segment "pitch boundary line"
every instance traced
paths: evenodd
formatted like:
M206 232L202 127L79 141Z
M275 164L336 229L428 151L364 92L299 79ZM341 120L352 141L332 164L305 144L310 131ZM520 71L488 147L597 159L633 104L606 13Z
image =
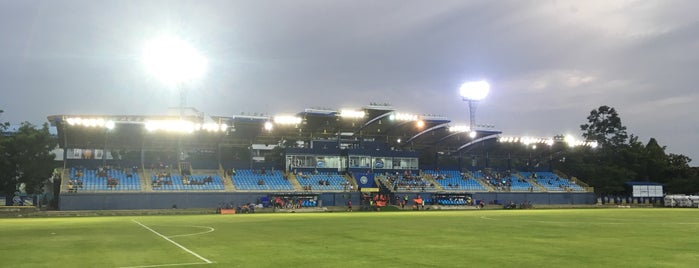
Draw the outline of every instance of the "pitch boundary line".
M200 264L209 264L213 263L213 262L205 258L185 247L165 236L156 231L149 227L139 222L134 219L132 219L132 221L162 238L178 247L188 253L189 253L194 256L205 262L206 263L197 263ZM133 266L136 267L158 267L165 266L186 265L190 265L188 264L173 264L169 265L165 265L145 266Z
M198 262L196 263L184 263L170 264L150 265L136 266L132 266L118 267L121 268L144 268L163 267L181 266L200 265L211 264L209 263Z

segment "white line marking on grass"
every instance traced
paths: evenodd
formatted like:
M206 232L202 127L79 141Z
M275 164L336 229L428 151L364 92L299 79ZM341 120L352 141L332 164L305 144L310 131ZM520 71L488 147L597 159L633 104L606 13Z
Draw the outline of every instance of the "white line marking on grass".
M184 234L168 236L168 238L181 237L191 236L203 234L209 233L215 231L215 228L207 226L187 226L189 227L193 227L205 229L209 229L209 230L201 232L194 233L188 234Z
M163 267L182 266L196 265L200 265L211 264L209 263L205 263L199 262L197 263L186 263L170 264L150 265L136 266L132 266L118 267L121 268L140 268L159 267Z
M585 222L573 221L575 222L567 221L555 221L533 220L526 220L514 219L510 219L506 221L515 222L530 222L548 224L569 224L582 223L587 224L608 225L623 225L630 224L625 222L624 223L620 222L606 222L602 221L596 222ZM489 220L499 220L497 219L484 216L479 217L482 219Z
M168 241L185 251L191 254L205 262L207 264L213 263L213 262L209 260L190 250L176 242L145 225L133 219L131 220L136 223L150 231L164 239ZM157 267L155 266L146 266L149 267ZM137 266L140 267L145 267L143 266Z

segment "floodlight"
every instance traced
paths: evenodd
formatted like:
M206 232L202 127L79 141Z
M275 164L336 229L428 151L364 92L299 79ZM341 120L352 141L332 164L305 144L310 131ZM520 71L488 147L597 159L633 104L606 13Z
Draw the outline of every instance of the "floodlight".
M182 120L150 120L145 122L145 126L146 130L150 132L163 130L162 131L185 133L191 133L196 130L200 130L202 125L196 124L190 121Z
M347 118L361 118L365 117L365 111L360 111L347 109L343 109L340 113L340 117Z
M462 84L460 88L460 95L462 96L463 100L468 102L469 106L470 127L472 130L476 128L475 115L476 103L481 100L485 98L489 92L490 86L486 81L482 80L481 81L467 82Z
M532 149L534 149L534 151L537 147L535 143L533 146L532 144Z
M477 132L475 131L470 131L469 133L469 137L471 138L475 138L477 136Z
M575 137L569 134L565 136L564 140L568 145L569 147L573 147L575 146L577 141L576 141Z
M458 125L456 126L450 126L449 129L450 132L466 132L470 131L470 128L467 126L462 125Z
M292 124L298 124L302 122L302 118L295 116L283 115L279 115L281 116L275 116L274 119L274 123L279 124L285 124L289 125Z
M267 121L267 122L264 123L264 129L268 131L271 131L273 129L273 125L272 122Z
M405 113L401 113L395 112L389 116L390 121L391 120L406 121L414 121L418 120L418 116L413 114Z
M104 126L109 130L111 130L115 128L115 122L111 120L109 120L105 122Z
M482 80L481 81L469 82L463 83L460 89L460 93L464 100L469 100L478 101L484 99L487 95L490 89L490 85L486 81Z
M425 126L425 122L422 120L418 120L416 124L417 127L419 128L423 128Z
M187 43L181 40L171 36L160 36L147 43L143 51L142 60L147 71L152 75L162 81L169 84L177 84L193 80L199 78L206 72L207 64L207 59Z

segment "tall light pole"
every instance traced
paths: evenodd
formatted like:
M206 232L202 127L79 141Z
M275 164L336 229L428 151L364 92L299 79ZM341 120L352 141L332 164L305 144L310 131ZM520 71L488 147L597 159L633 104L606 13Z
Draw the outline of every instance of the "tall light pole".
M179 120L183 122L185 115L185 109L187 104L185 84L203 76L207 68L207 59L194 48L184 41L180 39L170 36L160 36L148 42L144 49L142 59L146 69L151 75L160 80L167 85L179 91ZM178 140L178 159L183 160L184 156L181 144L181 140Z
M476 108L478 101L484 99L488 94L490 89L490 85L486 81L482 80L481 81L467 82L462 84L460 88L460 94L463 100L464 101L468 102L469 108L469 122L470 130L473 134L476 126L475 115Z

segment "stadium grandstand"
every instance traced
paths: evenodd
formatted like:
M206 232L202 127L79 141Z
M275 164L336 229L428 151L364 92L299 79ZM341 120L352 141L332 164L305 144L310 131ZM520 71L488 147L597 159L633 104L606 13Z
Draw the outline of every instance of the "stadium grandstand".
M474 206L479 203L500 204L507 202L542 204L590 204L595 202L594 192L583 182L555 171L543 161L534 165L531 156L498 156L489 154L489 148L503 142L521 142L527 144L549 144L570 142L567 137L547 138L525 138L505 137L491 126L461 126L442 116L412 114L399 111L386 104L372 104L359 109L306 109L300 112L274 116L247 114L231 116L205 116L201 114L150 116L128 115L48 115L50 124L56 127L59 143L57 157L63 164L59 205L62 210L117 209L201 208L253 203L265 206L287 205L303 207L344 206L347 202L395 205L418 202L435 206Z

